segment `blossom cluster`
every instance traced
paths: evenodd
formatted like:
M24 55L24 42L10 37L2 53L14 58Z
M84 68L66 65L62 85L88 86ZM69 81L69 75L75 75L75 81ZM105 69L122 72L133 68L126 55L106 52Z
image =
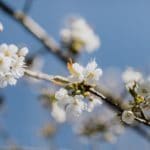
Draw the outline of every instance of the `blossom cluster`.
M80 52L80 50L84 48L87 52L92 52L100 46L100 41L99 37L95 34L93 30L87 23L83 18L71 18L67 27L61 30L60 35L61 35L61 39L64 44L65 45L75 52Z
M65 120L66 118L71 120L72 116L77 117L81 115L82 113L86 111L89 112L93 111L94 108L102 103L101 100L96 97L95 97L87 92L84 86L86 85L91 87L95 86L99 79L102 74L102 70L99 68L97 68L97 64L96 64L95 60L91 62L87 64L87 65L85 68L77 63L68 63L68 68L71 74L68 77L68 79L70 83L67 87L59 89L55 94L56 101L54 104L54 106L52 112L52 116L57 120L60 122L66 121Z
M141 82L137 85L137 86L135 90L135 91L139 96L139 101L138 105L141 111L141 113L142 115L140 116L144 115L144 118L149 121L150 121L150 81L146 80L145 80Z
M25 59L26 54L27 56L28 50L26 47L19 49L16 45L12 44L8 45L9 44L1 44L0 47L0 86L1 88L5 87L9 84L10 85L15 85L18 79L24 75Z
M122 78L123 80L126 84L127 89L132 90L134 90L135 94L136 94L143 97L143 98L148 97L150 96L150 82L147 77L145 80L143 76L140 72L133 70L135 69L129 68L122 74Z
M68 63L68 68L71 75L68 78L70 82L75 83L79 83L83 82L88 85L95 85L99 80L99 79L102 75L102 70L101 68L97 68L97 64L94 59L93 61L89 62L91 63L88 63L86 67L84 67L77 63Z
M87 113L81 116L76 124L74 124L74 129L75 133L79 135L85 139L88 138L93 138L99 140L103 140L112 143L116 142L118 136L122 134L124 130L124 127L120 124L119 119L120 118L115 117L115 115L113 111L104 109L104 105L102 109L101 107L97 109L96 109L92 112L91 113Z
M144 79L143 75L139 72L133 70L135 69L129 68L123 73L122 77L124 81L129 92L133 98L135 100L132 102L131 109L129 110L125 110L122 115L122 120L128 124L132 124L134 121L135 117L145 118L146 120L150 120L150 81L148 79Z
M135 82L139 82L143 80L143 77L141 73L137 71L136 71L132 68L131 67L127 68L124 72L123 71L122 78L125 83L127 88L132 88L132 86L133 86Z
M55 93L55 97L57 100L58 101L53 104L55 104L52 112L52 116L57 120L61 122L65 121L65 119L72 120L72 118L79 117L83 112L88 111L86 112L91 112L95 107L101 105L102 103L100 99L92 97L94 98L90 100L89 100L82 95L78 95L70 96L67 90L63 88L60 89L60 90ZM57 108L57 112L56 110ZM61 115L58 115L59 114Z

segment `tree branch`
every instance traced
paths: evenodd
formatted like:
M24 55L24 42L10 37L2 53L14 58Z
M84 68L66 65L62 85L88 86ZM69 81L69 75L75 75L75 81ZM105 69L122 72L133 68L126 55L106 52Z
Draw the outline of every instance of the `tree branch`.
M32 77L36 79L44 80L50 82L51 82L58 85L64 86L68 84L69 82L67 79L61 76L57 76L49 75L44 73L31 71L31 70L26 69L25 71L25 75Z
M60 84L64 85L64 86L70 83L67 78L60 76L53 76L46 74L38 72L34 72L30 70L25 70L25 74L29 76L34 78L39 79L45 80L53 83ZM100 98L109 106L114 110L120 113L121 113L125 110L119 105L119 103L111 101L113 100L111 99L110 99L105 96L100 92L96 90L93 88L89 88L88 91L89 92L94 95ZM145 125L150 127L150 122L147 121L142 118L135 117L137 118L134 119L136 120L140 123L146 124Z
M110 99L105 96L104 95L93 88L91 88L90 87L89 92L96 96L100 98L105 102L113 109L121 113L125 110L119 105L119 103L115 102L115 103L111 100L113 99ZM140 123L145 124L145 125L150 127L150 122L142 118L136 117L135 116L135 120L139 122Z
M62 52L58 45L57 44L54 40L54 39L50 37L44 29L35 21L33 19L22 12L21 11L19 12L14 11L13 9L2 1L0 1L0 8L13 19L22 25L24 28L25 29L30 33L38 40L39 40L48 51L54 54L64 62L66 63L67 62L69 57L68 54Z

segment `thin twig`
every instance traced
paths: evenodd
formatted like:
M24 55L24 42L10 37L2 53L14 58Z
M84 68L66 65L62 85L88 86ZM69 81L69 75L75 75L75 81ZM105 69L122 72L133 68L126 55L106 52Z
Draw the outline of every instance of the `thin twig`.
M110 100L109 98L105 96L101 93L93 88L91 88L90 87L89 92L98 97L108 104L110 106L112 107L110 108L117 110L118 112L122 112L123 111L123 107L122 109L119 104L115 102L113 102L111 98Z
M142 118L136 117L135 116L135 120L141 123L145 124L145 125L150 127L150 122Z
M59 76L55 76L46 74L44 73L31 71L31 70L26 69L25 71L25 75L29 76L30 77L34 77L32 78L43 80L54 83L55 84L64 86L69 83L67 79L63 77Z

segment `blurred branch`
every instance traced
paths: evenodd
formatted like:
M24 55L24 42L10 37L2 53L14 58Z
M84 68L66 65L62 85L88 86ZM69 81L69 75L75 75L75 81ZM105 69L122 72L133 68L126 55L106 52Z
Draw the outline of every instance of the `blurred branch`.
M61 50L57 44L54 40L54 39L50 37L44 29L36 22L30 17L25 14L26 13L21 12L17 12L15 11L9 6L2 1L0 1L0 6L1 10L2 10L12 18L19 23L29 32L38 40L41 42L48 51L53 53L56 56L62 60L66 63L68 60L69 56L61 51Z

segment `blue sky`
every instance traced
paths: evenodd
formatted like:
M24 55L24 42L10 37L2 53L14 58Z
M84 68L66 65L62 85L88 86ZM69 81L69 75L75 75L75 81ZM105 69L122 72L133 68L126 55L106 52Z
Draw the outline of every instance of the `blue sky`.
M127 1L119 0L53 0L34 0L32 8L29 14L42 26L46 29L48 33L52 36L59 42L59 31L63 24L64 19L70 15L79 15L86 18L86 19L94 28L97 34L100 36L102 44L101 48L92 54L82 54L78 61L84 64L88 62L91 58L95 58L100 66L105 69L112 67L117 67L122 70L128 66L132 66L138 69L149 71L150 67L150 21L149 17L150 13L150 1L146 0L125 0ZM37 93L26 84L24 84L20 81L16 87L9 87L3 90L6 95L7 110L2 118L4 124L10 133L16 140L19 144L24 145L42 146L47 144L37 133L39 128L46 122L50 121L49 116L41 107L40 103L36 99ZM29 46L31 54L43 46L29 34L25 32L25 30L4 13L0 10L0 21L3 22L5 28L4 32L0 34L0 42L14 43ZM127 149L127 145L132 149L143 149L148 150L150 145L132 131L128 130L126 134L121 137L115 146L102 144L102 148L113 149ZM67 130L68 126L62 127L61 132L57 138L56 136L56 144L64 148L77 149L71 146L73 144L78 146L78 140L75 140L70 130ZM46 66L48 66L48 72L54 74L59 74L66 73L66 69L57 58L50 54L45 57L46 61ZM18 10L22 8L24 0L4 0ZM87 146L81 145L79 149L87 149ZM53 67L54 62L57 67ZM43 69L47 71L47 68Z

